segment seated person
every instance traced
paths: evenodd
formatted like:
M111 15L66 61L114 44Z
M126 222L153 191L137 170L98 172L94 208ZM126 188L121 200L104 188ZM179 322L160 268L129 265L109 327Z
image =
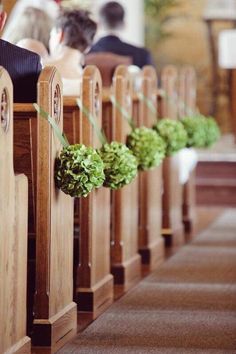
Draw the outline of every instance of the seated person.
M35 7L30 6L25 8L20 17L15 18L14 27L12 24L12 32L8 31L8 36L3 36L3 38L11 43L16 44L21 40L27 38L36 40L40 42L48 49L50 32L53 24L53 21L49 15L43 10Z
M59 15L51 32L49 44L51 56L43 62L45 63L43 64L55 66L59 71L63 80L63 95L78 95L80 91L80 81L82 73L82 66L84 62L84 52L91 46L97 27L96 23L89 17L89 13L87 11L79 10L66 10Z
M14 44L18 41L23 38L29 37L29 31L34 37L30 36L30 37L39 40L44 43L46 47L48 47L48 41L50 32L49 25L51 26L54 20L58 16L59 10L59 5L53 0L18 0L14 2L15 4L11 11L7 22L1 38ZM18 31L21 35L23 27L26 32L23 37L18 35ZM33 33L32 28L32 24L37 27ZM45 44L42 38L42 33L47 42ZM35 15L38 15L37 20L37 24L35 19ZM43 10L41 13L34 10ZM29 27L27 30L26 23L28 23ZM38 32L40 27L42 32ZM44 28L41 27L44 23Z
M124 56L128 56L132 58L132 64L137 66L141 68L145 65L154 65L150 52L144 48L141 48L127 43L120 40L120 39L117 35L118 30L119 30L124 26L124 22L125 12L123 7L118 3L114 1L107 3L103 5L99 12L100 24L104 29L107 35L101 38L91 47L90 53L101 52L111 52L115 54Z
M37 97L37 81L41 70L40 57L36 54L27 50L18 47L4 40L0 39L0 65L4 67L8 72L13 82L14 102L35 102ZM2 10L0 4L0 32L3 28L5 23L6 17L6 13Z

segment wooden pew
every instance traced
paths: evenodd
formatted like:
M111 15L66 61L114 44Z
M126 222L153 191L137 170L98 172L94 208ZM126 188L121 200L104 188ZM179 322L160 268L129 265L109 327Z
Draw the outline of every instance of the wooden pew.
M110 271L110 190L104 187L92 192L87 198L80 198L78 207L79 211L79 247L77 257L78 260L75 278L75 294L79 311L84 311L93 312L94 318L107 308L113 302L113 277ZM80 142L97 148L101 146L94 129L83 111L79 109L75 98L65 98L64 103L65 133L73 143ZM82 85L81 100L82 104L95 118L97 124L101 129L102 121L102 86L100 73L96 67L92 66L87 66L84 70L82 80Z
M0 323L0 353L31 353L30 339L26 335L26 293L27 271L27 210L28 206L27 191L28 185L27 178L23 175L15 175L13 167L13 89L11 80L7 72L0 66L0 97L1 101L0 112L1 119L0 130L0 214Z
M166 245L180 245L184 243L184 235L182 219L183 190L182 186L178 180L179 170L178 153L173 156L165 158L163 165L163 222L163 235L166 241ZM178 90L178 76L177 69L173 66L167 66L162 70L161 79L161 87L164 91L164 94L160 100L160 116L161 118L165 117L173 119L177 119L178 113L178 98L177 94Z
M161 235L162 231L162 165L161 165L152 170L139 172L139 253L141 254L143 263L148 265L150 270L154 269L164 260L164 241ZM139 99L138 119L137 120L138 126L145 126L151 128L154 124L157 117L148 107L145 100L146 99L151 101L155 108L157 104L156 96L157 88L157 77L155 69L151 66L145 66L142 71L141 76L141 92L145 99Z
M133 285L139 279L141 270L141 258L138 252L138 179L136 178L132 183L119 190L112 191L112 209L111 213L112 217L111 236L111 267L114 277L115 283L124 285L126 289ZM103 126L109 141L113 140L126 143L126 136L130 133L131 129L119 110L115 105L112 107L109 99L104 103ZM128 74L127 67L120 65L116 69L113 79L113 83L112 92L116 101L120 105L128 112L132 115L131 87Z
M77 326L77 317L76 304L72 301L73 297L73 199L55 188L54 181L54 167L55 159L61 148L58 140L47 121L36 116L35 111L32 105L16 104L14 115L14 148L16 152L14 163L15 167L19 172L23 171L31 178L30 199L30 205L35 205L35 227L36 243L36 272L33 325L28 327L31 332L33 345L37 347L47 347L49 353L54 353L63 345L75 335ZM63 129L62 86L59 75L55 68L47 67L41 73L38 84L38 104L54 118L62 130Z
M109 52L97 52L93 53L90 53L85 56L85 64L88 65L95 65L99 70L101 74L103 87L110 87L112 83L112 79L115 71L115 68L119 65L131 65L132 63L132 57L119 55Z
M185 66L180 70L180 74L179 92L180 96L179 113L180 118L184 116L192 115L196 110L196 73L193 67L189 66ZM190 174L188 181L183 185L183 219L184 227L186 232L192 232L196 223L196 209L195 211L196 203L196 197L195 168Z

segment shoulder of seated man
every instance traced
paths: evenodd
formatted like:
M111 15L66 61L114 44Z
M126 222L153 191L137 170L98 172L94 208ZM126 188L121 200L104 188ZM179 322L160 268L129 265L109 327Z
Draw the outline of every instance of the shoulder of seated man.
M0 39L0 43L2 44L3 48L5 47L6 49L17 52L17 53L22 55L23 56L31 56L33 59L33 57L38 60L40 60L40 56L36 53L31 51L17 46L7 41ZM4 55L4 52L1 53Z

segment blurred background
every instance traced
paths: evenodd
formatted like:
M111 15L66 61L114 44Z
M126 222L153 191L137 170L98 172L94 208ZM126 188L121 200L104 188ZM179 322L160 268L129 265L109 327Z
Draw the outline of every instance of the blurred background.
M235 0L120 0L126 11L126 28L121 35L125 40L137 45L144 45L150 49L155 60L157 70L159 73L163 66L170 63L179 66L186 64L192 64L196 70L198 79L198 107L203 114L214 116L218 122L223 133L227 133L232 131L232 122L230 110L230 70L220 68L218 64L218 37L221 30L234 27L236 22L236 9ZM65 0L63 1L55 1L66 7L84 7L90 9L96 18L97 9L106 1L102 0ZM9 15L14 5L18 2L23 3L28 0L3 0L3 4ZM41 0L33 0L27 2L32 6ZM55 0L46 0L52 2Z

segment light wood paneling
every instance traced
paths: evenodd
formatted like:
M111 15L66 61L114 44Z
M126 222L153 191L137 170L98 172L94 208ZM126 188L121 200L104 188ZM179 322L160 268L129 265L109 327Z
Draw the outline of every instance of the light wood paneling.
M141 266L141 258L138 252L138 179L136 178L132 183L118 190L112 192L112 219L111 252L112 273L114 274L115 283L122 284L126 287L128 287L140 278ZM118 66L114 74L112 91L114 95L116 102L132 115L132 108L131 87L127 67L123 66ZM126 138L131 129L119 110L114 104L113 108L112 117L106 116L107 120L105 124L108 127L107 132L112 134L107 138L110 140L126 143Z
M139 172L139 253L141 254L143 263L148 264L150 269L156 268L164 259L164 242L161 235L162 227L162 165L161 165L151 170ZM157 102L156 98L157 88L157 77L155 69L151 66L145 66L142 71L142 81L141 92L145 98L139 100L139 109L138 126L144 126L152 128L157 118L157 111L155 115L147 105L147 100L151 101L155 109Z
M184 237L182 219L183 188L179 180L179 172L178 153L173 156L165 158L163 165L163 234L167 244L178 245L184 243ZM177 94L178 90L178 76L177 69L173 66L166 66L163 70L161 76L161 87L164 92L164 96L162 96L160 107L161 118L166 118L177 119L178 115L178 98Z
M79 309L82 311L92 311L95 317L109 306L113 300L113 277L110 272L110 202L111 194L108 188L103 187L94 191L85 198L80 198L79 215L80 234L79 249L79 260L76 283L76 291ZM102 85L100 73L95 66L87 66L83 71L81 101L83 106L92 114L99 128L102 126ZM102 145L98 140L95 130L83 111L81 109L79 120L79 142L89 146L98 148Z
M27 179L23 174L14 176L13 163L13 92L12 83L8 74L3 68L0 68L0 94L1 104L0 143L0 226L0 317L1 321L0 332L0 353L30 353L30 340L26 335L26 292L27 270L27 209L28 205L27 194L27 190L28 186Z

